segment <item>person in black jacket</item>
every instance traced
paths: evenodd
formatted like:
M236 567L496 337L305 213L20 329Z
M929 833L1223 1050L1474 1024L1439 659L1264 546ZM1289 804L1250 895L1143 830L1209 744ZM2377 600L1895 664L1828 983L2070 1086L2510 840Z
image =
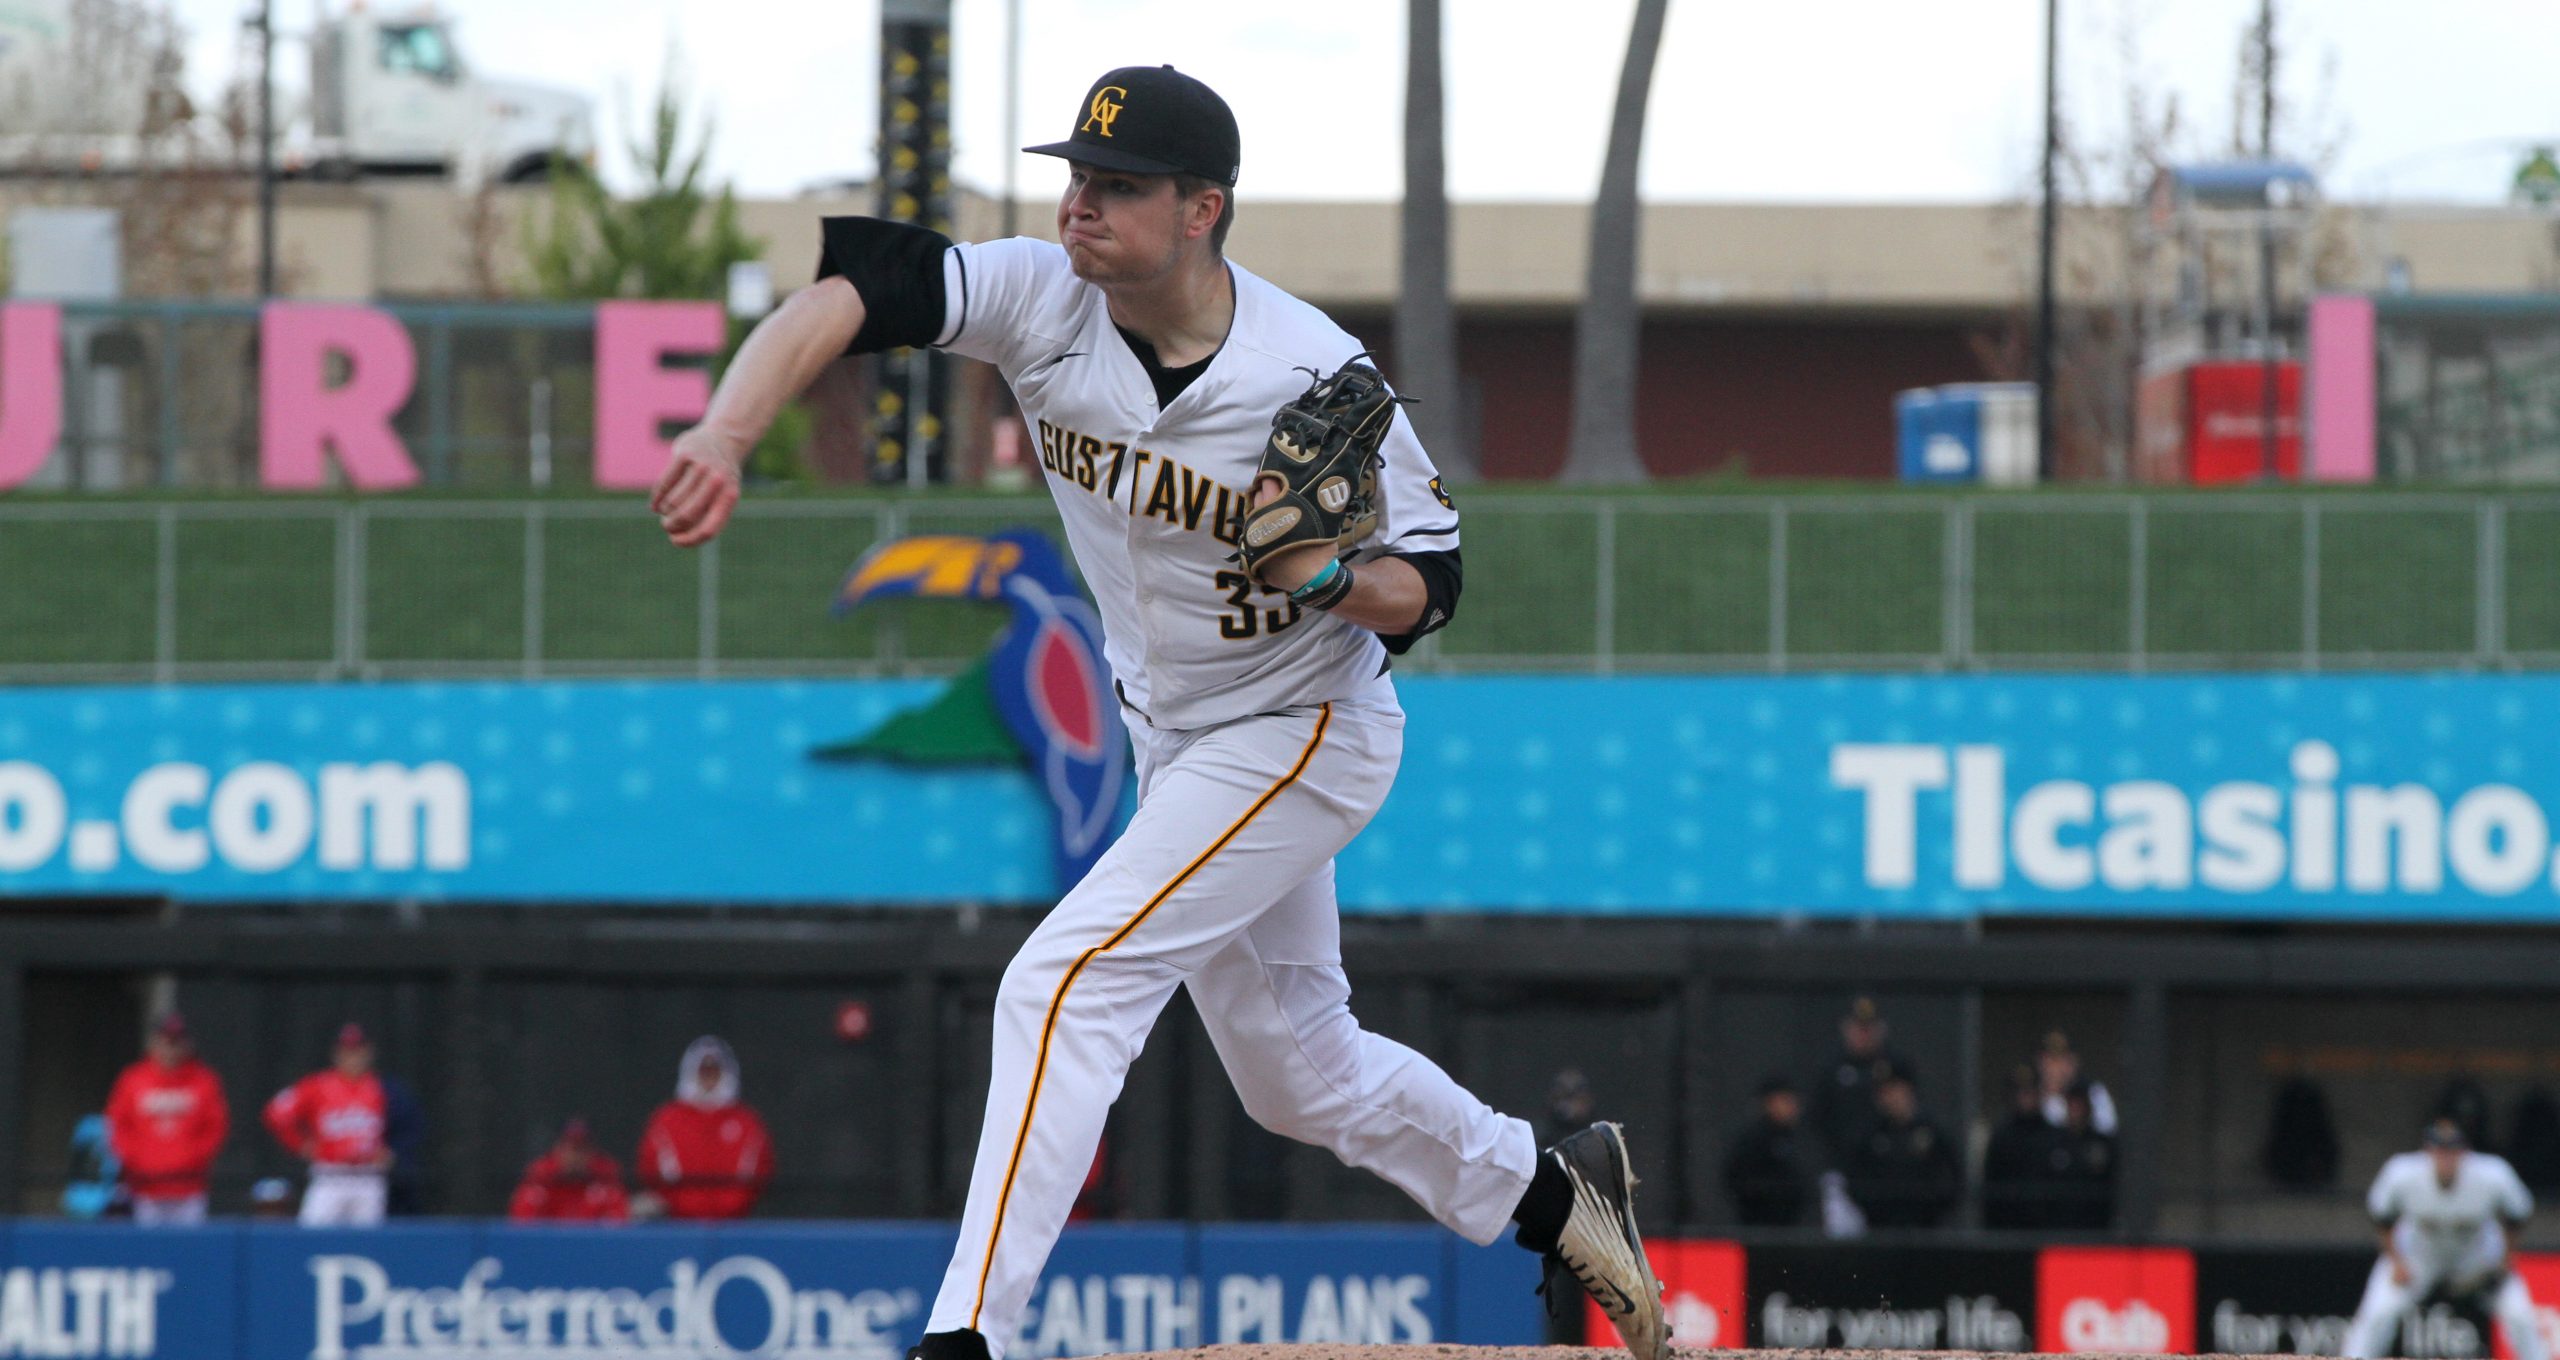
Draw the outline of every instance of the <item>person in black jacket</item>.
M1962 1197L1962 1173L1955 1146L1942 1129L1920 1112L1916 1090L1909 1074L1889 1064L1880 1072L1875 1095L1876 1120L1853 1148L1845 1169L1849 1193L1873 1229L1936 1227Z
M1759 1087L1757 1117L1738 1133L1723 1165L1723 1183L1735 1207L1738 1222L1747 1226L1794 1226L1802 1222L1811 1198L1812 1185L1801 1121L1801 1102L1793 1085L1781 1076L1770 1076Z
M2063 1137L2044 1112L2037 1071L2023 1064L2012 1073L2009 1114L1993 1132L1984 1157L1982 1172L1982 1221L1985 1228L2031 1230L2051 1225L2051 1202L2047 1193L2047 1168Z
M1909 1074L1915 1069L1888 1045L1889 1028L1872 997L1858 996L1839 1021L1840 1051L1816 1078L1811 1095L1811 1118L1832 1166L1844 1166L1875 1116L1875 1096L1879 1074L1888 1068Z
M2050 1159L2050 1225L2061 1230L2102 1231L2110 1226L2114 1217L2117 1160L2114 1137L2096 1130L2090 1086L2085 1080L2075 1082L2065 1089L2065 1120L2057 1133Z

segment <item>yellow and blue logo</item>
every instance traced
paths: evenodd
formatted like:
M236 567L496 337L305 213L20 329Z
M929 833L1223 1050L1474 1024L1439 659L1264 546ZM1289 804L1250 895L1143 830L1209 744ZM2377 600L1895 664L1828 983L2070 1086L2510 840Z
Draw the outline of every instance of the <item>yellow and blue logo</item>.
M921 599L1002 603L1012 615L985 658L953 681L932 703L894 716L862 736L812 752L818 759L886 759L921 765L1021 758L1040 782L1055 812L1053 851L1061 890L1079 881L1113 837L1129 785L1130 747L1113 698L1098 615L1047 538L1033 529L1013 529L986 536L925 535L882 544L863 557L848 574L833 605L838 616L882 600Z

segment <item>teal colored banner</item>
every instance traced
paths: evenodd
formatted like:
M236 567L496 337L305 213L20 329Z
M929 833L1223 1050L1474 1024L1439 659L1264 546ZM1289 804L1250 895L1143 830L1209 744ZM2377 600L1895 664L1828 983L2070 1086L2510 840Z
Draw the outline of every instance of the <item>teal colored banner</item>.
M1406 758L1387 807L1341 857L1339 883L1347 910L1961 918L1981 914L2392 920L2560 920L2552 810L2560 805L2560 681L2531 676L1407 678ZM0 892L166 892L186 899L937 904L1053 900L1049 806L1028 769L1004 765L930 768L812 758L937 693L932 681L419 684L0 690Z

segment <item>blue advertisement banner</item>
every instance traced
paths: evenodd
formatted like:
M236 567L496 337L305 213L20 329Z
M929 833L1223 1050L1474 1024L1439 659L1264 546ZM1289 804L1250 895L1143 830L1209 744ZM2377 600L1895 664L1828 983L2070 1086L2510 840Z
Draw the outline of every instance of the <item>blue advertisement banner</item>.
M286 1224L225 1224L187 1230L21 1222L0 1230L0 1355L134 1360L464 1360L537 1354L571 1360L707 1360L744 1354L896 1360L921 1332L955 1238L949 1226L926 1224L521 1227L457 1222L398 1224L362 1231L303 1230ZM1182 1348L1227 1341L1534 1343L1540 1331L1536 1259L1506 1244L1476 1249L1433 1227L1251 1228L1116 1225L1070 1229L1054 1253L1007 1355L1025 1360ZM1461 1308L1456 1279L1479 1281Z
M2541 920L2560 916L2552 810L2560 798L2559 677L2465 676L1407 678L1405 760L1385 809L1340 858L1339 888L1346 910L1953 917L2000 913L2334 920ZM934 681L414 684L0 690L0 893L167 893L191 900L384 899L621 903L1043 903L1057 895L1050 804L1032 770L816 759L811 755L934 697Z

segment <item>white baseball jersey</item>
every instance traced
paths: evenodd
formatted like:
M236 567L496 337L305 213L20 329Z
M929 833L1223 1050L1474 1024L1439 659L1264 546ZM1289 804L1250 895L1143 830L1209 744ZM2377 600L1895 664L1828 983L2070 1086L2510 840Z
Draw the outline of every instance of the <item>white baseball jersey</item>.
M1109 1108L1166 1001L1186 986L1249 1113L1262 1124L1387 1178L1448 1227L1481 1244L1499 1236L1534 1174L1537 1152L1530 1126L1485 1106L1424 1056L1358 1026L1341 964L1332 860L1382 805L1401 756L1403 717L1378 634L1253 584L1232 559L1274 412L1359 353L1360 344L1312 307L1231 264L1236 309L1223 346L1161 407L1156 378L1113 324L1103 291L1075 277L1061 246L1027 239L950 246L897 229L836 219L823 264L877 290L884 332L860 343L911 343L939 320L933 344L996 364L1022 404L1072 550L1103 615L1107 660L1130 707L1141 803L1127 829L1045 918L1006 971L995 1002L989 1092L958 1243L927 1321L927 1333L978 1330L996 1360L1018 1345L1032 1291L1090 1165ZM1377 526L1352 557L1451 552L1459 522L1409 424L1398 420L1382 446ZM938 263L944 286L940 318L910 285Z
M1376 633L1292 602L1282 590L1255 586L1231 559L1272 414L1307 388L1310 368L1327 376L1364 348L1319 310L1230 263L1236 305L1229 335L1204 372L1161 411L1149 375L1112 324L1102 290L1075 277L1062 246L1016 238L952 247L944 256L946 315L936 346L996 364L1017 396L1032 428L1072 551L1103 617L1107 660L1129 703L1159 728L1185 730L1355 694L1388 664ZM1382 445L1378 527L1359 547L1354 563L1391 551L1445 551L1458 547L1458 519L1408 421L1399 419Z
M2410 1270L2407 1279L2397 1279L2388 1256L2376 1262L2340 1353L2358 1360L2382 1356L2411 1306L2439 1287L2466 1291L2493 1285L2489 1303L2515 1360L2550 1360L2550 1351L2529 1293L2520 1276L2499 1274L2507 1246L2501 1222L2521 1221L2533 1208L2530 1194L2504 1158L2467 1151L2450 1186L2438 1181L2429 1153L2409 1151L2387 1160L2369 1193L2368 1208L2377 1222L2391 1225L2395 1241Z
M2448 1268L2479 1242L2485 1228L2494 1222L2522 1220L2532 1213L2533 1197L2505 1159L2477 1151L2466 1152L2450 1187L2438 1181L2429 1153L2418 1151L2395 1155L2384 1164L2369 1193L2368 1210L2377 1223L2394 1223L2401 1250L2424 1263Z

